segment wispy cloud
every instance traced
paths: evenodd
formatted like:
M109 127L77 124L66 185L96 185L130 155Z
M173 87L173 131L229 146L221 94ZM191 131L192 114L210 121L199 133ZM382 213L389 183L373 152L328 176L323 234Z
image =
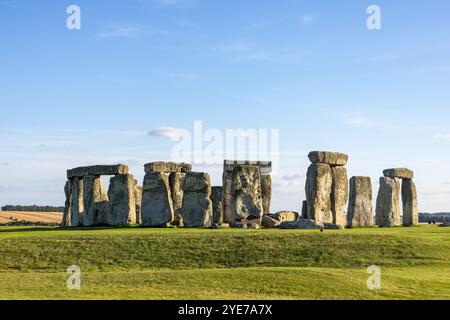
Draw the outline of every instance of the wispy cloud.
M433 139L438 140L443 140L450 141L450 134L448 134L438 133L433 136Z
M315 15L311 14L304 14L300 19L301 24L304 25L310 25L314 23L316 19Z
M161 127L159 128L150 130L148 133L149 136L167 139L173 140L177 140L182 134L182 129L170 127Z
M275 23L271 21L259 21L261 22L256 22L248 25L244 27L243 28L244 31L252 31L263 30L268 28L274 25Z
M97 33L97 37L106 39L109 38L136 38L144 36L158 36L170 34L169 32L150 26L145 26L130 24L111 24L106 26L104 30Z

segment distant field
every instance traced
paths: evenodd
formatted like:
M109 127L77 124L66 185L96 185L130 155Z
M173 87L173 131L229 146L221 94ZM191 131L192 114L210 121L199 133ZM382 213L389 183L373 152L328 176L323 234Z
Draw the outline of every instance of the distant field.
M6 223L13 222L15 218L19 221L41 222L52 223L60 223L62 220L62 213L50 213L30 212L8 211L0 211L0 224L4 224Z
M316 230L242 230L230 229L216 230L182 229L109 228L67 230L55 227L0 227L0 299L450 299L450 228L423 225L410 228L373 228L338 231L326 230L323 234ZM66 286L66 268L71 265L79 265L82 272L81 290L68 290ZM370 264L382 267L381 290L368 290L366 284L368 276L366 269Z

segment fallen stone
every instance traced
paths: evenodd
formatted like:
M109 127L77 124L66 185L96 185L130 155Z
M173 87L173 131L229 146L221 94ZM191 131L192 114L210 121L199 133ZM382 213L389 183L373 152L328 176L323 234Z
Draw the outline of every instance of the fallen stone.
M333 179L331 197L331 203L332 223L339 225L346 225L346 220L345 211L349 195L349 183L347 173L347 169L341 166L339 167L332 167L332 173Z
M166 162L158 161L160 162L156 162L148 163L144 165L145 173L159 172L168 173L172 173L181 172L186 173L191 171L192 169L192 165L190 164L184 163Z
M75 168L67 171L67 179L78 178L82 178L85 176L94 176L109 175L128 174L129 170L127 165L120 164L116 165L101 165L81 167Z
M274 219L275 219L281 222L290 221L295 221L299 219L300 217L300 216L298 212L290 211L280 211L274 214Z
M212 187L211 190L211 197L213 212L213 223L216 224L222 224L223 222L223 212L222 197L223 199L222 191L222 187Z
M335 230L342 230L346 228L344 226L332 223L325 223L324 225L324 229Z
M403 226L407 227L408 226L413 226L419 224L419 216L417 198L417 193L416 186L413 180L409 179L403 179L401 188L403 208Z
M367 227L373 225L373 217L372 190L372 186L370 177L364 177L359 176L350 178L350 196L348 208L347 213L347 226L351 228L352 227Z
M183 219L183 225L188 228L199 227L209 227L213 224L212 209L212 203L210 199L211 195L211 186L209 174L198 172L190 172L186 174L182 187L184 195L183 200L183 205L180 211Z
M243 220L257 220L260 225L263 214L262 197L260 171L257 166L246 165L242 166L239 165L234 168L232 183L232 211L231 224L234 228L235 225Z
M414 173L411 169L405 168L397 168L393 169L387 169L383 171L384 176L387 177L391 178L408 179L413 179L414 177Z
M135 187L135 180L132 174L120 174L111 178L108 191L109 203L108 225L121 226L132 224L136 224L136 210Z
M308 219L317 221L323 223L332 223L333 219L331 213L331 201L332 179L332 171L330 166L326 164L311 164L308 169L305 192L306 191L307 202L308 208L307 213Z
M348 155L346 154L334 152L318 151L312 151L314 152L310 152L308 156L309 160L313 163L318 163L327 164L331 166L344 166L347 164L348 160Z
M263 227L268 228L277 228L281 223L280 221L275 219L268 215L263 215L262 219L262 223L261 223Z
M169 183L169 177L167 174L160 172L153 172L151 173L147 173L144 178L143 188L142 207L141 217L143 226L152 227L167 227L174 219L174 214Z
M307 219L301 219L303 220L291 221L286 221L281 223L278 228L281 229L321 229L324 225L316 221Z
M400 215L400 203L399 199L400 195L400 180L396 178L382 177L380 180L380 187L377 198L376 205L376 225L383 227L401 226Z

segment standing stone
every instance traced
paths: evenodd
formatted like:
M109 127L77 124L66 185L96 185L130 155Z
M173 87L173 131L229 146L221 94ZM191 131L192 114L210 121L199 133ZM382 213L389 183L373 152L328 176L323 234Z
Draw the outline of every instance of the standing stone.
M222 187L212 187L211 190L211 197L213 212L213 224L222 224L223 222L223 218L222 191Z
M64 190L66 199L65 204L62 223L61 222L61 226L66 227L70 227L71 225L71 217L72 197L72 181L68 180L65 185Z
M226 171L224 171L223 176L223 187L222 191L223 199L222 198L223 206L223 219L224 223L231 223L232 211L232 202L233 198L232 193L232 172Z
M352 177L350 180L350 196L347 213L347 226L351 228L352 227L367 227L373 225L373 215L372 192L372 186L370 177L359 177Z
M268 214L270 213L270 209L272 196L272 180L271 175L261 175L261 185L262 195L263 213L267 215Z
M259 225L260 225L263 214L261 183L260 170L258 166L246 165L238 165L233 169L232 188L232 211L231 226L236 227L243 223L250 221Z
M84 192L83 184L83 180L78 178L74 178L70 181L72 181L72 205L70 219L72 227L82 226L84 209L83 206L83 190Z
M141 217L143 226L156 227L167 227L174 219L174 214L169 183L169 175L161 172L150 172L145 175L143 186L142 209Z
M382 177L380 179L380 187L379 192L377 197L376 212L376 224L379 226L384 227L401 226L400 215L400 203L399 199L400 195L400 180L396 178Z
M308 219L317 221L321 223L332 223L333 219L331 213L331 201L332 179L332 170L330 166L326 164L314 163L308 168L306 184L306 193L308 208L307 213Z
M174 220L172 224L178 226L183 226L183 222L181 214L181 209L183 204L183 200L184 194L182 188L186 173L178 172L176 173L171 173L169 177L169 182L171 193L171 197L173 205L174 215Z
M136 179L135 184L135 193L136 211L136 222L137 224L141 224L142 222L141 211L142 213L142 201L143 189L140 185L139 187L138 183Z
M331 198L332 223L343 226L346 224L345 209L348 199L349 185L347 173L347 168L340 166L332 167L332 174L333 178Z
M184 193L183 198L183 205L180 211L183 221L183 226L188 228L197 227L208 227L212 226L212 203L210 198L211 196L211 186L209 174L200 172L188 172L185 177L182 188Z
M98 225L107 224L108 215L109 211L109 203L108 196L104 189L102 185L101 178L97 176L85 176L83 180L84 181L83 202L84 210L83 221L83 225L86 226Z
M108 224L116 226L122 226L136 223L136 213L135 190L135 178L130 174L120 174L110 179L110 184L108 192L109 200L109 213Z
M308 219L308 205L306 200L305 199L302 203L301 219Z
M419 218L417 198L417 192L415 183L410 179L404 179L402 182L402 191L403 213L403 226L411 226L419 224Z

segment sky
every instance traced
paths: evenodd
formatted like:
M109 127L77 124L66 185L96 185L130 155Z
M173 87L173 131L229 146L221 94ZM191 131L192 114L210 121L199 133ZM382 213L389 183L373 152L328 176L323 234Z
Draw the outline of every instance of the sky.
M382 169L407 166L415 171L420 212L450 211L450 2L446 0L415 1L249 0L74 0L68 1L0 0L0 205L13 204L63 205L66 170L72 167L95 164L127 163L137 179L143 181L145 163L160 160L172 160L180 131L194 133L195 125L201 123L204 132L224 133L236 129L278 132L279 140L268 156L278 164L273 175L273 210L300 210L305 196L304 189L309 150L341 151L349 154L348 176L371 176L375 200ZM221 185L222 165L197 161L193 156L194 171L209 171L213 185ZM381 30L367 29L367 7L377 5L381 11ZM73 3L81 9L80 29L68 30L66 22L70 15L65 11ZM203 151L207 150L208 138L202 135Z

